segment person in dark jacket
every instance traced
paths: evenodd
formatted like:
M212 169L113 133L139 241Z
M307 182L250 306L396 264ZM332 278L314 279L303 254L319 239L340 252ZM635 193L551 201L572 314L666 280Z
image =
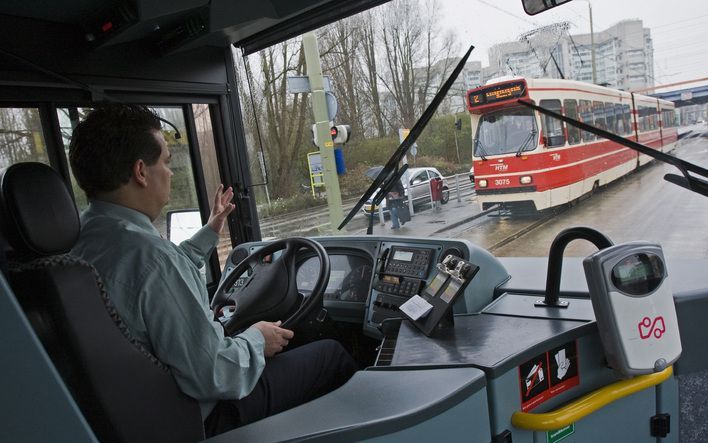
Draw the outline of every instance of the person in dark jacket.
M390 229L399 229L402 224L406 222L400 222L398 211L401 205L403 205L404 195L404 190L403 186L399 180L396 180L386 197L386 202L390 212L392 225Z

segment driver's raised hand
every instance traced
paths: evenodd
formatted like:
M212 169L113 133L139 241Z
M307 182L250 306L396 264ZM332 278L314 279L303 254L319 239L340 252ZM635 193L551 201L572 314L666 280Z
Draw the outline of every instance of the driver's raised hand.
M253 325L256 328L261 332L265 340L264 353L265 357L271 357L280 352L288 345L289 341L294 335L293 331L286 329L280 327L282 321L272 322L261 321Z
M223 184L220 184L216 192L209 219L207 223L208 226L217 233L220 233L223 228L226 218L235 208L235 204L231 203L234 195L233 189L230 187L224 190Z

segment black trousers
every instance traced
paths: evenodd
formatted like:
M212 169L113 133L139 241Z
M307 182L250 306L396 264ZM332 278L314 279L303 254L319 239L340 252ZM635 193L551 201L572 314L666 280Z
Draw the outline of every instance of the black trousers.
M280 354L266 360L266 364L262 374L253 391L247 396L239 400L220 400L205 421L205 430L207 437L213 436L305 403L331 391L345 383L356 372L356 364L346 350L335 340L326 339L307 344Z

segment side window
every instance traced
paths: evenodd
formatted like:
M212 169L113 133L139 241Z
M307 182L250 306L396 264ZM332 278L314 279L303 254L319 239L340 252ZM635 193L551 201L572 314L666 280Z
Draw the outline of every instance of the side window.
M67 159L67 164L69 164L69 146L73 130L85 117L92 108L80 108L72 107L70 108L57 108L57 115L60 127L61 134L64 147L64 154ZM70 177L76 204L79 212L83 211L89 205L85 194L78 184L70 167Z
M43 134L39 112L37 108L6 108L0 108L0 169L21 162L38 162L49 164L49 159Z
M159 217L153 222L162 235L167 236L166 218L168 211L199 210L192 162L190 155L184 113L180 107L153 107L152 109L162 118L176 126L182 138L176 139L174 130L168 126L163 124L163 134L169 150L171 154L170 167L173 173L171 184L170 200L163 209Z
M428 170L428 173L431 179L436 178L441 178L440 174L432 170Z
M563 102L565 110L565 115L570 118L577 120L579 119L577 105L576 100L572 99L567 99ZM568 144L573 145L580 143L581 140L580 129L572 125L566 125L567 130Z
M173 172L171 187L170 201L155 221L154 225L163 236L167 237L166 215L169 211L193 209L198 210L194 177L186 132L185 120L182 108L178 107L151 107L159 116L175 125L179 130L182 138L176 139L174 130L166 125L163 125L163 134L172 155L170 166ZM77 124L84 119L90 110L89 108L59 108L57 112L68 163L68 151L72 133ZM80 211L87 206L87 201L84 193L78 186L71 170L71 178L75 193L77 205Z
M591 102L588 100L579 100L579 111L582 122L592 125L594 123ZM589 132L585 131L581 131L582 141L587 142L595 140L595 135Z
M563 122L549 116L544 116L542 120L543 141L546 147L556 147L565 145L565 136L563 126ZM561 112L561 104L560 100L540 100L539 106L550 110L559 113Z
M607 129L605 118L605 112L604 103L595 101L592 107L593 110L594 126L601 129Z
M192 109L196 129L204 180L210 208L212 208L215 192L219 184L223 184L219 171L218 162L216 152L216 145L212 125L212 115L208 104L193 104ZM226 224L220 235L220 240L217 246L217 252L221 269L223 268L231 250L231 239L228 224Z
M411 185L418 185L428 180L427 172L424 170L415 175L411 180Z

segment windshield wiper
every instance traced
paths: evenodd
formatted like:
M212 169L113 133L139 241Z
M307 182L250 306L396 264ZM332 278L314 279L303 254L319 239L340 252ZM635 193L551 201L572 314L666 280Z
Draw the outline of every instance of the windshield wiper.
M526 100L520 99L517 101L523 105L560 120L586 131L615 142L666 163L674 166L678 168L682 175L668 174L664 175L665 180L700 194L708 197L708 181L698 177L690 176L689 171L699 175L708 179L708 170L702 167L649 147L587 124L562 115L536 105Z
M522 153L526 148L532 139L534 139L536 132L535 130L532 130L527 137L515 154L516 157L520 157Z
M488 159L486 157L488 154L484 148L483 145L479 139L480 138L478 138L474 140L475 144L475 152L479 151L479 155L484 162Z
M397 168L399 163L403 158L420 135L462 70L474 46L470 46L468 50L442 86L420 118L411 129L408 135L399 146L389 159L384 167L367 190L338 227L340 231L358 212L378 188L382 188L380 192L384 195L387 194L394 181L387 181L384 187L384 180Z

